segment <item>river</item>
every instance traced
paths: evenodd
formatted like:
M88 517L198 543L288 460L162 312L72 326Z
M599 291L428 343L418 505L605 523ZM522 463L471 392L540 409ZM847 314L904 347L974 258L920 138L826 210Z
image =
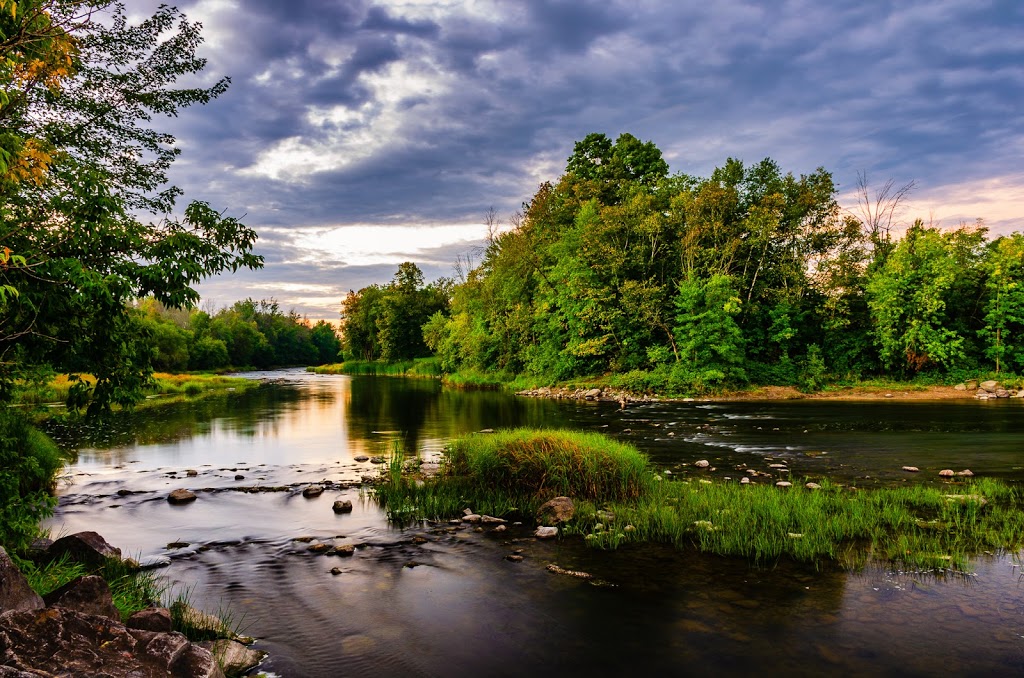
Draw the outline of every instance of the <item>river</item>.
M435 459L450 437L483 429L522 425L594 429L633 442L672 474L687 474L698 459L709 459L718 478L737 478L736 465L765 469L781 459L798 478L828 477L859 486L936 481L939 468L965 469L1017 483L1024 480L1024 402L857 402L815 401L616 404L519 398L504 393L447 391L431 380L317 375L291 370L247 376L269 379L267 388L124 414L112 426L61 431L62 443L79 450L60 489L52 535L95 529L129 556L170 563L160 571L172 587L209 612L227 611L270 655L259 670L278 676L473 676L661 674L672 675L1011 675L1024 673L1024 595L1019 554L979 554L969 575L940 575L875 566L856 573L784 563L755 569L744 562L653 546L633 546L609 553L588 549L575 539L540 543L516 526L503 533L427 525L393 528L357 483L378 468L355 457L387 455L397 439L409 454ZM321 556L309 551L309 541L358 545L351 558ZM181 507L167 504L166 493L181 486L196 491L199 500ZM548 563L591 573L605 586L547 572ZM303 498L306 483L331 481L321 497ZM334 514L334 499L351 499L354 512ZM918 466L919 475L900 471L903 465ZM504 559L517 551L521 563Z

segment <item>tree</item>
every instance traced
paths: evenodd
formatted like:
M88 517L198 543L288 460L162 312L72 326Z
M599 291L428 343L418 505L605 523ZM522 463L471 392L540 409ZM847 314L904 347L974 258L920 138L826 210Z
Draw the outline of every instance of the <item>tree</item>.
M310 332L310 341L316 349L316 364L323 364L335 362L338 360L341 349L341 343L333 326L325 320L319 320L312 328Z
M735 319L741 309L741 301L736 292L734 280L727 276L715 275L706 281L686 278L679 283L675 303L677 313L674 331L682 365L698 385L708 385L723 381L746 378L742 367L744 360L744 341L742 333Z
M994 362L997 374L1002 369L1017 370L1024 366L1024 275L1024 235L1015 233L998 239L989 245L983 265L986 273L985 292L987 296L984 307L984 326L977 332L985 342L984 352L986 357Z
M0 250L10 255L0 269L0 287L8 291L0 301L0 400L8 397L15 381L43 362L72 373L91 372L97 377L90 410L103 411L112 403L128 404L137 399L151 369L151 350L141 338L139 318L128 309L131 300L150 295L171 308L197 302L195 284L210 274L262 266L262 257L253 253L256 233L200 201L189 204L178 217L172 213L180 190L167 184L167 170L178 153L173 137L148 127L155 115L176 115L180 108L210 101L227 88L226 78L207 88L174 88L176 81L200 72L206 63L194 54L201 41L198 24L189 22L175 9L164 6L136 27L128 24L123 5L104 0L32 0L18 3L12 13L0 12L5 36L22 36L0 45L2 92L0 115L6 127L0 146L8 170L0 182ZM110 10L109 20L96 21L94 11ZM72 395L81 401L84 385Z

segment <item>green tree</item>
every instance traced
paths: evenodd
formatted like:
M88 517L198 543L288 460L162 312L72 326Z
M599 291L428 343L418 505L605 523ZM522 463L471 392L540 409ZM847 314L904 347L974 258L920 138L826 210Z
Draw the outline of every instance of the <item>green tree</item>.
M727 380L744 379L744 337L735 319L741 310L741 301L735 288L735 281L728 276L715 275L706 281L686 278L679 283L675 303L677 313L674 331L682 365L696 386L711 385Z
M882 359L891 369L914 372L936 367L951 368L964 360L968 349L965 332L961 329L976 309L967 306L980 296L977 289L972 293L965 290L976 285L984 231L961 228L947 234L926 226L918 219L867 282L868 303L874 323L876 339Z
M984 352L986 357L994 362L997 373L1004 369L1014 371L1024 368L1024 235L1016 233L997 239L989 245L983 265L986 275L985 287L984 326L977 332L984 341Z
M39 20L64 27L71 48L63 52L67 72L33 78L17 98L4 97L5 133L19 140L5 147L9 156L13 147L33 139L41 151L26 177L9 175L0 184L0 250L22 257L16 265L0 266L0 287L16 291L3 304L0 322L0 401L9 394L11 385L41 363L72 373L91 372L98 378L89 409L100 412L113 403L134 403L151 369L151 347L142 339L140 318L129 309L131 300L148 296L174 308L198 301L195 283L215 273L262 266L262 258L252 252L256 234L237 220L222 215L203 202L192 202L177 217L171 212L181 191L166 184L166 173L177 152L173 137L148 127L154 115L175 115L181 107L208 102L226 89L226 79L206 88L174 88L176 81L200 73L205 62L194 54L201 41L198 24L189 22L175 9L164 6L136 27L127 23L123 6L104 1L48 0L17 5L32 8ZM3 54L7 61L3 91L8 92L25 78L10 63L14 51ZM100 9L109 10L107 21L96 21Z
M316 364L323 364L335 362L339 359L339 354L341 350L341 343L333 326L325 320L320 320L311 328L310 335L310 340L316 351Z

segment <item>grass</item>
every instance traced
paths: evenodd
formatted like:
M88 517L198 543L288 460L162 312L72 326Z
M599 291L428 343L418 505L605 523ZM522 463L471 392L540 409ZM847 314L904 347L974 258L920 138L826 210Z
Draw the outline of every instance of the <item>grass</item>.
M467 505L479 513L530 520L541 502L559 494L575 498L578 513L562 532L583 537L593 548L612 549L636 542L659 542L725 556L738 556L763 566L785 558L818 564L833 562L853 570L874 559L920 568L965 569L972 554L1018 548L1024 543L1024 515L1020 491L1002 482L981 478L958 484L917 485L860 490L822 481L818 490L753 483L664 480L654 474L645 457L631 446L589 433L519 429L489 434L473 434L450 443L439 477L417 478L398 449L373 492L392 520L401 522L456 517Z
M436 358L431 357L391 362L352 360L334 364L312 367L308 367L307 371L322 374L371 375L384 376L397 376L431 378L439 378L441 374L440 361Z
M194 397L223 392L230 390L241 391L259 386L259 382L249 379L204 373L182 374L158 373L153 374L153 382L142 392L149 398L168 396ZM14 403L20 405L62 404L66 401L73 383L67 374L55 375L48 381L22 385L15 393ZM94 375L81 375L82 380L91 387L96 383Z
M158 604L167 587L160 578L150 571L140 569L134 561L111 558L99 569L91 570L82 564L72 560L65 555L55 560L42 563L20 560L19 567L36 593L43 596L82 576L93 574L101 576L110 588L114 604L124 622L136 612Z
M186 588L172 597L166 597L165 604L171 614L172 630L182 633L191 641L196 642L221 639L241 639L244 628L244 617L236 617L230 609L221 606L215 614L203 613L192 604L193 588Z

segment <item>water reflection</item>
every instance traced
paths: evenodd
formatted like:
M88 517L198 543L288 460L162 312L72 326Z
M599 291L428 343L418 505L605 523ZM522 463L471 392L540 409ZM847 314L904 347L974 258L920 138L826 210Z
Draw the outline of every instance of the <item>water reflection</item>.
M452 676L609 673L852 675L1007 675L1024 671L1024 599L1015 558L996 555L975 560L976 576L949 580L879 569L853 574L781 563L755 570L740 562L655 546L635 546L611 553L588 550L575 541L537 542L513 528L503 534L431 525L403 531L391 526L354 483L377 468L356 456L384 454L399 439L410 453L433 455L453 436L485 428L526 425L596 429L632 441L676 474L694 473L692 461L708 457L720 477L737 474L735 467L782 459L795 474L829 474L855 482L939 482L928 469L969 467L980 474L1022 479L1020 403L685 403L630 406L515 398L505 394L446 391L430 380L310 375L296 371L271 375L278 382L260 390L118 416L107 428L57 429L64 444L79 449L52 525L55 532L97 530L130 555L171 557L166 576L178 587L192 586L195 600L212 611L225 604L246 618L271 658L265 668L283 676L407 675ZM313 555L299 538L360 545L355 556L344 559ZM551 563L592 573L613 586L601 588L544 569ZM178 486L196 490L200 499L188 506L169 506L165 494ZM307 500L300 492L308 482L330 482L323 496ZM334 498L354 501L353 514L335 515L331 509ZM923 468L914 478L898 470L906 463ZM525 559L517 564L504 559L517 549Z

